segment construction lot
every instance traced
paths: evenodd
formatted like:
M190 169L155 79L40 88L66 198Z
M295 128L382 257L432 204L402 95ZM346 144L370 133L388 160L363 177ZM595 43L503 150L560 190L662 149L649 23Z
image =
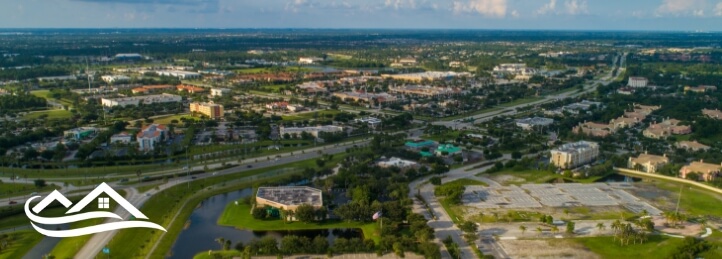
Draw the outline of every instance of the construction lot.
M490 187L480 186L467 186L461 202L466 206L482 209L531 209L549 207L578 207L583 206L592 207L621 206L634 213L645 211L650 215L661 215L662 211L628 192L637 188L631 183L594 183L590 184L570 183L562 183L558 184L524 184L520 186L494 186Z

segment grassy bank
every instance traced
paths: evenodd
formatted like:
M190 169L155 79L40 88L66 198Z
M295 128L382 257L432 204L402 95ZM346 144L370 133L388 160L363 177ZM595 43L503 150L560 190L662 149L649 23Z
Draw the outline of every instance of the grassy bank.
M621 258L666 258L674 252L682 243L683 239L669 237L658 235L650 235L648 241L643 244L632 244L625 246L621 246L618 242L614 242L613 237L598 237L580 238L568 239L581 244L588 248L591 251L599 255L603 258L608 258L612 259Z
M21 258L43 239L42 235L33 230L28 231L21 231L8 234L8 237L3 239L3 242L7 241L8 247L3 248L0 252L0 259L12 259Z
M218 225L227 226L231 226L237 228L258 231L283 230L297 230L320 229L351 228L358 228L362 230L363 234L366 239L374 239L377 243L380 239L377 231L377 223L348 222L337 220L327 220L323 222L305 223L294 221L290 222L279 219L267 220L260 220L254 219L250 213L252 205L239 203L240 204L229 203L218 220Z

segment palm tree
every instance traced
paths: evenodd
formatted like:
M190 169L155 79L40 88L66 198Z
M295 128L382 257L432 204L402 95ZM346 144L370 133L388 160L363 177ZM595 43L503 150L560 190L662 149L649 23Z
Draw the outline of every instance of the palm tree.
M596 228L597 227L599 231L601 231L607 228L606 227L604 224L605 223L600 222L596 224Z
M219 249L223 250L225 243L225 238L221 237L217 238L214 240L219 244L221 248Z
M524 235L524 234L527 229L527 227L523 225L520 225L519 228L522 232L522 235Z

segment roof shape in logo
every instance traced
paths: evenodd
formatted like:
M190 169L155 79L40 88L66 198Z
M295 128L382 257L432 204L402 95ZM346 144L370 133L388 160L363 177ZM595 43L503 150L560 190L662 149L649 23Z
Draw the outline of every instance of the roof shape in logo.
M89 204L94 201L95 201L98 196L103 193L107 194L111 198L137 219L148 219L146 216L131 204L124 198L104 182L100 184L92 191L77 203L69 210L65 213L68 214L75 213L79 212Z
M36 213L38 213L44 209L54 201L56 201L56 200L62 204L65 208L68 208L71 204L72 206L72 202L59 192L56 189L52 192L32 208L32 210Z

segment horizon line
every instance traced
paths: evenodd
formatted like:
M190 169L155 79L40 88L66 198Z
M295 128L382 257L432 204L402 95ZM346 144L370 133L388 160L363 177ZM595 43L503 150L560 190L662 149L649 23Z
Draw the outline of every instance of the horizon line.
M458 31L528 31L551 32L654 32L677 33L687 33L691 32L702 33L720 33L722 31L702 30L697 29L681 30L649 29L548 29L500 28L496 29L486 28L388 28L372 27L364 28L360 27L354 28L326 27L0 27L0 30L220 30L218 31L227 30L352 30L404 31L439 31L443 30Z

